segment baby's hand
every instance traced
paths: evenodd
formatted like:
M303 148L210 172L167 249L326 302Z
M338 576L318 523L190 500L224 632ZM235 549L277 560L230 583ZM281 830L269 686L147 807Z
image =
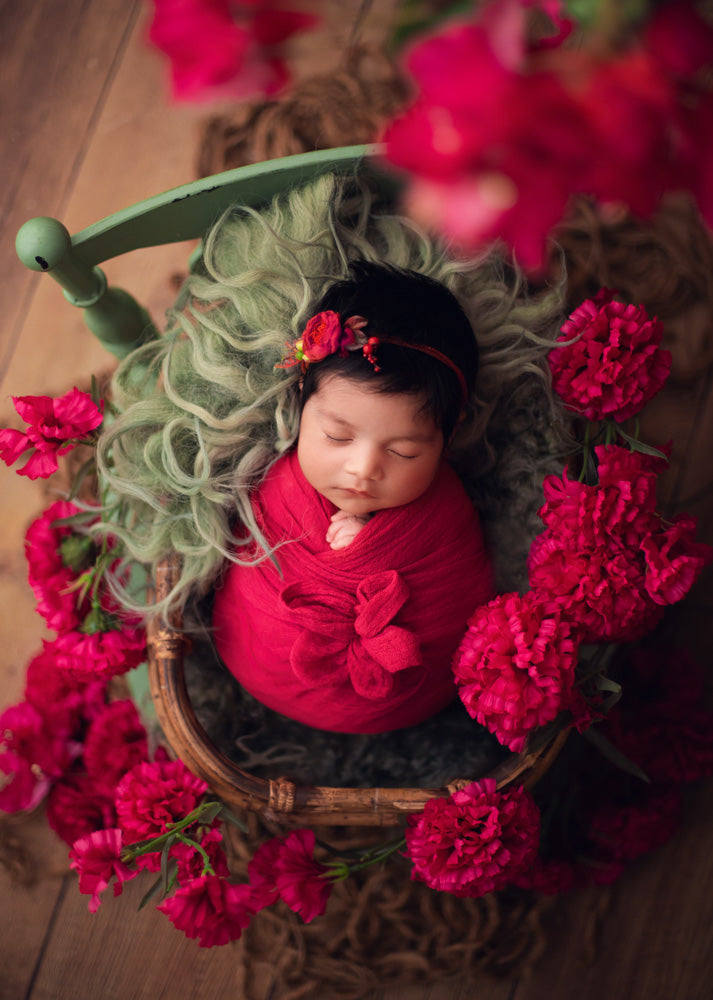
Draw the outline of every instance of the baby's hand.
M343 549L349 545L369 520L369 516L362 516L350 514L346 511L338 510L331 518L331 524L327 532L326 541L333 550Z

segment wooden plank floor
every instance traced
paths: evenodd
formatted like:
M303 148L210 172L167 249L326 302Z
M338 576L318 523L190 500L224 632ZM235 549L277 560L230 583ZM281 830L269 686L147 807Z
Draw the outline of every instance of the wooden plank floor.
M57 393L113 363L86 331L78 313L65 304L53 281L26 273L14 257L15 230L28 217L41 214L59 216L72 231L143 197L192 179L197 137L205 112L168 106L160 61L144 46L145 13L137 0L0 0L0 133L3 149L0 165L0 287L4 318L0 335L0 426L11 420L10 394ZM372 1000L602 1000L709 1000L713 995L713 791L710 784L691 791L684 828L665 848L636 865L614 890L585 892L557 902L548 924L549 946L540 967L529 977L384 988ZM241 997L237 946L204 951L175 931L161 914L150 908L138 913L135 906L142 887L132 882L118 900L109 900L92 917L67 870L66 851L38 817L4 828L4 836L18 836L36 859L40 878L28 885L0 871L0 1000L208 1000ZM27 524L47 503L45 487L5 472L0 490L0 708L21 698L25 663L39 646L44 629L25 581L22 537ZM173 295L171 276L184 267L186 248L173 247L113 261L106 269L112 282L129 287L159 318ZM325 48L333 59L358 0L346 0L334 5ZM593 917L606 910L599 936L592 940Z

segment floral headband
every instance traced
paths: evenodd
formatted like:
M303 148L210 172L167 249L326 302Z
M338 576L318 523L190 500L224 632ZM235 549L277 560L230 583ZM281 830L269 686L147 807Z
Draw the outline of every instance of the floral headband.
M300 338L286 345L291 353L276 367L284 369L300 364L305 372L308 365L320 361L334 353L345 358L350 351L360 350L376 371L380 370L377 359L378 345L387 344L404 347L429 355L451 369L458 378L464 406L468 398L467 384L463 373L451 359L436 349L427 345L410 343L399 338L373 336L367 337L363 331L369 321L361 316L352 316L342 324L341 317L337 312L329 310L318 313L309 320Z

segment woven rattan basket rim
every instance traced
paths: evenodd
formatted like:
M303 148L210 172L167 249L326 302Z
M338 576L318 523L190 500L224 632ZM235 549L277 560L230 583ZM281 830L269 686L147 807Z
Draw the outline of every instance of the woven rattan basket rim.
M184 675L183 658L188 643L178 623L167 624L155 618L148 627L149 683L157 716L171 750L229 806L253 811L289 825L307 821L313 824L340 825L396 825L408 814L421 812L429 798L448 795L478 778L493 777L500 789L516 782L528 787L537 781L558 753L567 735L567 730L556 726L536 733L525 751L511 756L486 775L459 779L439 788L363 788L298 785L288 779L263 779L243 770L216 747L197 719L189 698ZM159 601L167 595L177 574L177 560L173 556L158 565L154 590Z

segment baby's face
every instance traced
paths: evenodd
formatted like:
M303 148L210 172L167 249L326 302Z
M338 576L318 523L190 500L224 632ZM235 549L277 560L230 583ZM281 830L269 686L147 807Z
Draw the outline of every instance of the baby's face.
M298 459L302 472L311 485L340 509L352 514L365 514L406 504L422 495L433 481L440 463L444 447L443 434L429 414L421 410L422 397L402 394L383 394L372 391L362 384L339 376L324 379L317 391L310 396L303 409L298 442Z

